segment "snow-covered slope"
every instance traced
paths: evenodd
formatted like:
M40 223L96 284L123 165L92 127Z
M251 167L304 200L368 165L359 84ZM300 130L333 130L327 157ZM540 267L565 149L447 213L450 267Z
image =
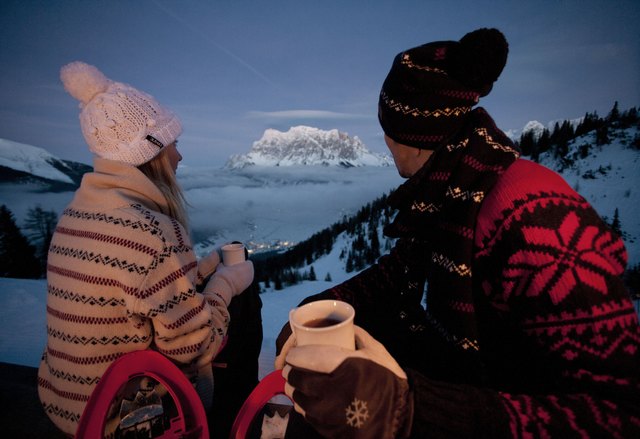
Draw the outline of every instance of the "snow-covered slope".
M251 165L266 166L320 165L353 167L358 166L388 166L394 163L389 156L370 152L357 136L353 137L336 129L326 131L311 127L303 126L295 126L285 133L274 129L267 129L261 139L254 143L250 151L245 154L232 156L226 164L226 168L240 168Z
M0 139L0 165L9 168L31 174L37 177L69 183L73 183L72 179L52 165L53 162L61 162L59 160L44 149L3 139Z
M229 230L220 234L220 239L250 240L250 234L242 233L243 227L251 229L256 238L275 238L301 240L340 219L336 200L346 201L343 207L345 215L352 213L364 204L400 182L393 169L353 168L349 169L335 168L324 170L300 167L293 167L286 174L283 169L230 170L181 168L179 177L187 191L187 198L192 204L191 217L196 239L208 227ZM611 144L596 147L594 133L586 135L571 141L567 160L561 161L549 154L542 154L540 158L543 164L560 172L569 183L591 202L599 213L611 220L617 207L631 266L640 263L640 171L640 151L631 147L631 143L640 133L637 128L610 132ZM46 338L46 281L0 279L0 360L37 367ZM262 295L264 338L261 356L261 376L272 370L275 338L287 317L288 311L308 295L319 292L354 275L345 270L346 260L340 256L353 247L353 236L342 233L336 240L331 251L299 270L307 270L313 265L318 281L308 281L276 291L271 287ZM51 194L20 194L15 190L11 197L1 193L4 202L15 197L33 204L46 198L51 198ZM380 234L380 250L387 251L387 243ZM372 181L380 184L377 195L373 195ZM594 145L583 158L584 144ZM328 274L332 281L324 281Z
M218 166L179 166L177 177L186 195L192 235L198 252L207 252L212 245L233 240L250 243L253 249L275 249L302 240L357 210L363 205L398 186L402 181L394 166L310 166L306 165L278 166L248 166L238 169L222 169ZM54 177L63 179L65 174L48 164L58 160L42 149L13 142L6 142L8 153L0 155L14 158L0 163L0 204L5 204L15 216L17 224L23 224L30 209L39 206L60 215L73 196L76 185L70 184L68 179L53 182ZM60 161L60 167L67 164L67 170L72 163ZM36 170L47 179L35 175ZM50 172L38 171L42 168Z
M508 137L514 141L519 141L521 136L529 132L533 132L534 139L539 139L544 130L552 131L556 124L562 124L565 120L560 120L552 121L546 124L546 126L537 120L533 120L526 123L522 129L511 129L504 132ZM576 119L569 120L570 124L575 128L585 118L578 118Z
M83 173L91 169L88 165L59 159L42 148L0 138L0 169L2 169L1 182L15 182L34 181L45 182L51 190L63 188L72 189L77 186Z
M180 166L178 178L186 193L194 240L199 252L205 252L213 245L225 240L252 242L255 248L278 248L283 243L299 242L355 211L365 204L398 186L402 181L394 166L357 166L363 163L379 165L392 162L388 159L377 160L356 137L352 138L335 130L325 131L307 127L296 127L284 133L269 129L249 154L229 160L231 168L196 167ZM568 153L560 158L544 152L539 158L543 164L561 173L571 186L591 202L598 213L611 222L617 210L631 266L640 263L640 189L640 151L631 145L640 134L638 128L617 129L611 128L609 136L612 143L596 147L595 131L570 141ZM67 172L70 164L57 159L42 149L0 139L0 167L2 171L11 170L66 184L69 191L73 190ZM0 199L12 210L20 224L29 208L37 204L60 213L71 198L72 193L53 194L40 186L35 190L22 182L9 183L0 184ZM534 129L542 124L530 123L525 129ZM308 166L323 164L342 164L345 166ZM246 166L250 163L263 166Z
M640 135L640 129L636 128L609 130L610 144L596 146L595 131L579 137L569 143L569 152L562 158L554 157L550 151L540 155L540 163L559 172L572 187L589 201L599 214L611 224L617 208L621 228L629 256L629 266L640 264L640 150L630 146L634 138Z

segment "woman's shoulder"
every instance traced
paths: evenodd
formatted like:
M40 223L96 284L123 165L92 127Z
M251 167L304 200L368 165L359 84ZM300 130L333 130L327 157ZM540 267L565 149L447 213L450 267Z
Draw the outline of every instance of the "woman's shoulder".
M114 240L115 239L141 243L150 248L155 248L159 251L169 243L179 241L178 236L182 237L186 235L184 228L174 220L168 216L139 203L131 203L127 205L113 206L105 206L101 208L96 205L79 204L72 201L63 212L59 225L65 229L75 230L87 234L104 236L104 239Z
M176 243L182 243L189 244L188 235L184 227L175 219L159 211L151 209L143 204L134 203L128 206L124 206L118 209L123 218L127 217L131 223L131 227L145 234L149 235L149 238L163 243L169 242L172 246Z

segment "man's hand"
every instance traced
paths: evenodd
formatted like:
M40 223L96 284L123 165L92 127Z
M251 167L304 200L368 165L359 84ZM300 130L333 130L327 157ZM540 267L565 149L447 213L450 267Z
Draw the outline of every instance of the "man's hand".
M276 348L275 369L278 370L285 368L285 359L291 348L296 347L296 339L295 335L292 330L290 324L287 322L282 329L277 339L276 344ZM282 346L278 346L283 342Z
M331 346L311 345L291 348L286 356L286 365L282 371L286 381L285 392L294 402L294 407L324 437L360 437L393 438L408 435L413 411L413 401L405 373L382 345L361 328L355 326L357 351Z

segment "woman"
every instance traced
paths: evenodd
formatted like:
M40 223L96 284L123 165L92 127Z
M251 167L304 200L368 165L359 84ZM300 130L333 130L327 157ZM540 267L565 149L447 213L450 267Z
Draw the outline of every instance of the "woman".
M228 305L233 297L243 292L253 281L253 264L249 261L228 267L222 265L216 251L198 264L191 245L182 193L176 181L175 172L181 156L177 149L177 139L182 130L179 120L151 96L128 85L109 80L96 68L80 61L62 67L61 78L67 91L81 102L80 124L90 150L95 154L94 171L85 175L80 187L59 221L50 246L47 271L48 290L47 309L47 344L38 373L39 396L46 413L63 432L73 435L88 400L101 376L113 361L131 351L150 349L159 351L180 366L192 381L206 406L211 405L212 387L211 360L220 347L229 325ZM205 279L209 279L200 294L196 289Z
M278 339L279 355L276 366L284 368L288 393L308 422L325 437L491 437L640 437L640 329L636 313L621 277L627 261L623 243L580 195L555 173L535 163L520 159L518 150L483 108L472 108L489 92L506 63L508 48L504 35L494 29L481 29L465 35L460 41L437 41L402 52L395 59L380 92L379 119L398 170L408 180L391 195L389 202L399 212L384 233L398 240L395 248L375 265L334 288L305 300L341 299L355 306L358 350L350 353L332 347L296 346L287 324Z

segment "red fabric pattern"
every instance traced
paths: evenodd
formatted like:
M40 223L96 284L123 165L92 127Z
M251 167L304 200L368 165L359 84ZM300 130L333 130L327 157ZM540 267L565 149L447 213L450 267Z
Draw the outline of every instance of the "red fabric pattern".
M587 285L602 294L607 295L606 275L616 276L622 274L623 268L615 258L609 257L611 252L625 247L619 239L614 239L610 232L600 230L594 226L581 227L580 220L575 212L569 212L557 230L543 227L523 227L522 231L527 247L519 251L509 258L509 265L504 272L504 294L507 299L512 294L520 295L528 284L527 294L537 296L544 293L550 295L554 304L560 303L580 283Z

